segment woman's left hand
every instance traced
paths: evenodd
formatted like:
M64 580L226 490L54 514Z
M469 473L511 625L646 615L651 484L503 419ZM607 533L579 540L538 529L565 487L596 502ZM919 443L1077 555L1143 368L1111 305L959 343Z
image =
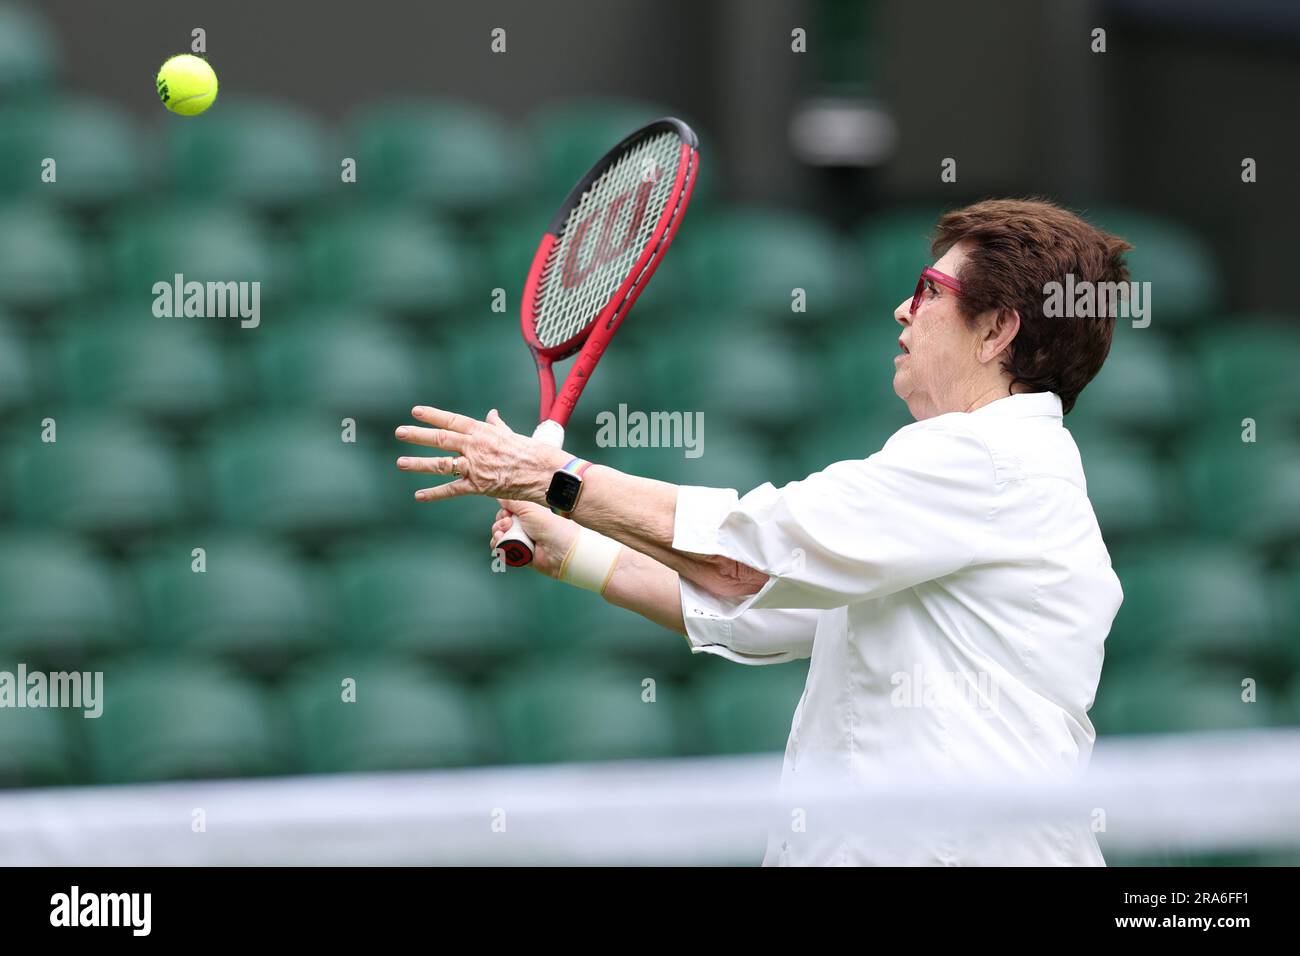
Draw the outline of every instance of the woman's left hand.
M454 476L454 481L420 490L415 493L416 500L429 501L474 494L497 498L542 503L554 472L562 468L571 456L559 449L530 437L513 432L493 408L485 421L428 406L417 406L412 411L412 417L433 427L401 426L396 429L395 437L409 443L449 451L451 455L434 457L400 457L397 466L404 471Z

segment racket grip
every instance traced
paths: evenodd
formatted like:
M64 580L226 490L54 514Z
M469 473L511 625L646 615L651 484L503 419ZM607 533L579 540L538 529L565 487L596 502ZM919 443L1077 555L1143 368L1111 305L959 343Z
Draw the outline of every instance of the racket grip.
M524 528L516 515L512 520L510 528L497 543L496 548L501 550L508 566L515 567L523 567L531 563L534 557L535 544ZM562 447L564 438L564 426L547 418L537 426L532 437L555 447Z
M497 543L496 548L500 549L507 565L511 567L525 567L533 561L535 544L523 528L517 516L512 518L512 522L510 528Z

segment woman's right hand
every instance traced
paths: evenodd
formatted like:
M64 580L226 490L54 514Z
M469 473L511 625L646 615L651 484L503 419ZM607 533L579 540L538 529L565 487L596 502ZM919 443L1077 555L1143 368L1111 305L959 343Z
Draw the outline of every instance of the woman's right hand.
M519 518L524 530L534 542L534 556L530 566L539 572L553 578L558 576L561 563L576 538L579 528L573 521L555 514L546 507L529 502L497 499L501 507L495 517L491 531L490 542L493 550L511 526L513 518Z

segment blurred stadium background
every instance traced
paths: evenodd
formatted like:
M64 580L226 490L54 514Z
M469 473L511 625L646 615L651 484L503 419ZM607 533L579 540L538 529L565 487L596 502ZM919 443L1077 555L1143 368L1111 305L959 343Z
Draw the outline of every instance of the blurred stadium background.
M640 475L744 490L873 452L908 418L891 389L895 304L911 293L937 212L988 195L1048 194L1131 240L1133 277L1154 287L1151 328L1119 327L1110 360L1071 416L1100 522L1126 590L1093 715L1100 735L1260 729L1300 724L1300 335L1292 276L1298 194L1289 178L1300 135L1281 105L1300 94L1300 17L1283 3L987 4L872 2L513 4L464 11L372 1L359 10L290 4L179 10L148 1L121 9L52 0L0 10L0 669L105 670L106 712L98 721L55 710L0 711L0 786L18 788L774 752L783 748L806 666L746 668L688 653L684 641L586 594L520 573L492 575L486 541L493 505L478 499L417 507L390 432L419 401L481 415L495 405L521 431L536 410L531 364L517 333L518 294L541 227L577 175L624 132L657 115L680 114L701 133L703 179L686 228L586 395L570 432L573 450ZM262 324L253 331L223 319L154 319L151 286L172 277L262 281ZM624 402L631 408L705 412L704 450L595 448L593 417ZM190 121L166 114L153 99L152 71L202 25L223 90L211 113ZM1208 857L1174 852L1113 862L1295 862L1295 855ZM359 679L359 703L337 707L340 674ZM359 184L339 183L340 157L358 159ZM43 156L59 158L57 186L36 175ZM491 27L507 28L507 53L488 52ZM791 28L808 30L808 54L790 53ZM1108 29L1108 52L1087 51L1094 26ZM942 158L958 159L958 182L939 183ZM1259 161L1259 183L1240 182L1244 156ZM355 446L338 441L343 417L359 423ZM41 443L44 418L58 421L58 445ZM207 549L207 574L190 571L194 547ZM1258 703L1240 702L1244 678L1258 681ZM1245 417L1258 422L1258 443L1240 441ZM791 312L791 289L807 290L807 311ZM657 704L640 701L645 677L657 681ZM508 295L506 314L490 311L495 287Z

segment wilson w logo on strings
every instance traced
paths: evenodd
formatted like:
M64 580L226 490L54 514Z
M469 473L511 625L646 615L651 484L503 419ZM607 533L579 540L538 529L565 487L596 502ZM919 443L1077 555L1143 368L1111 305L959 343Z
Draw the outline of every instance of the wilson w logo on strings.
M644 218L654 182L642 182L635 191L630 190L617 196L602 210L596 210L577 225L567 251L561 274L562 287L568 289L581 285L594 270L612 261L627 250L634 242ZM595 246L586 265L581 264L582 253L596 220L604 216ZM629 201L635 202L625 233L616 239L615 233L622 211Z

